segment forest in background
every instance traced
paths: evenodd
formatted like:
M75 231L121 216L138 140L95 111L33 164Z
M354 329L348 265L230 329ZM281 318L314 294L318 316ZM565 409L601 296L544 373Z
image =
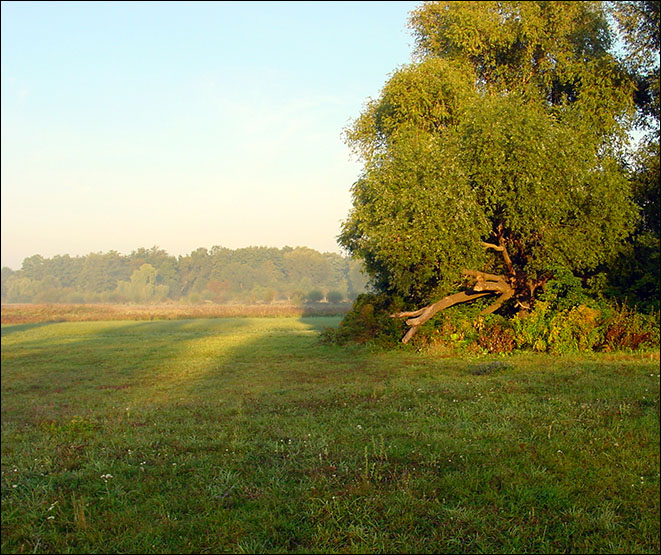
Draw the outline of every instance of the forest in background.
M225 303L322 302L336 303L354 299L366 289L367 277L362 273L362 262L334 253L322 253L306 247L285 248L252 247L231 249L215 246L210 249L199 248L187 255L175 257L156 246L150 248L140 248L125 256L115 251L93 253L83 256L57 255L49 259L37 254L25 259L20 270L14 271L7 267L2 267L2 303L159 303L173 301L192 303L206 302Z

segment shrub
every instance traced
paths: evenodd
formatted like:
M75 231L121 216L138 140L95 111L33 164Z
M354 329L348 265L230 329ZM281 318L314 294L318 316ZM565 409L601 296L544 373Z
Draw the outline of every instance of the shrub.
M659 314L655 313L649 315L641 314L627 307L604 308L600 310L585 305L581 305L562 310L551 310L548 302L539 301L532 312L523 316L516 316L511 320L517 347L521 349L529 349L540 352L549 352L558 354L572 352L598 350L609 351L627 349L634 350L644 346L659 346Z
M549 323L547 342L549 351L556 354L571 352L593 350L601 341L603 335L599 317L601 311L582 305L566 310L560 311L552 317Z
M296 291L291 292L289 297L289 301L294 304L300 304L304 299L305 295L303 292L299 290L294 290Z
M623 349L634 350L644 346L659 346L659 313L641 314L626 306L622 306L613 311L605 320L603 325L604 330L601 348L606 351L623 350Z
M430 350L439 354L459 354L508 353L516 349L559 354L599 350L631 350L659 345L659 313L641 314L630 308L604 305L597 307L597 303L573 305L580 297L578 289L556 285L550 289L544 300L538 301L531 312L517 315L510 319L497 315L480 316L476 311L481 307L458 307L439 313L422 327L412 340L411 345L418 349ZM360 295L337 329L324 332L321 340L338 344L375 342L385 345L397 345L408 328L403 319L392 318L391 314L401 311L401 302L390 300L384 295ZM577 285L569 278L569 284Z
M484 319L479 319L474 323L478 331L477 344L490 353L507 353L513 351L516 346L515 335L510 323L501 317L501 318L485 322Z
M539 352L545 352L560 353L591 350L599 344L602 336L598 310L582 305L562 310L552 310L548 302L538 301L531 313L514 317L512 321L517 347L523 349L529 349Z
M345 315L338 328L326 330L322 333L322 342L339 344L354 343L365 343L369 342L393 346L398 344L405 332L405 324L400 319L392 318L391 314L402 309L400 304L384 295L362 294L357 297L349 312Z
M420 328L412 340L412 344L419 348L427 348L447 350L454 352L477 352L481 350L477 343L479 333L481 325L495 318L505 321L502 317L490 315L485 318L479 314L489 303L480 299L472 303L456 305L438 313Z
M320 302L323 298L323 293L319 290L316 290L316 289L309 292L306 297L306 301L309 302L314 302L312 303Z
M514 331L516 344L519 349L529 349L539 352L546 352L548 344L547 342L549 331L549 322L551 313L548 302L539 301L535 304L535 308L531 313L517 315L512 318L512 326Z

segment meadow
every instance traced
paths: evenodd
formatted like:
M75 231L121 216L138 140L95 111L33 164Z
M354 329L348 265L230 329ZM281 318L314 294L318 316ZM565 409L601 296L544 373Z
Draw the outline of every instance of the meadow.
M2 325L2 553L659 553L659 352L566 355L518 354L505 357L443 358L408 348L387 351L368 346L341 347L319 343L319 330L339 324L340 316L293 317L37 322Z

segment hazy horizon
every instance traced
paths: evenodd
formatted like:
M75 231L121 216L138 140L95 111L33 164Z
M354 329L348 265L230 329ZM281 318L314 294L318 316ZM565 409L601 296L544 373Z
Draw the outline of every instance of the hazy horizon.
M166 252L170 256L174 256L175 258L184 257L201 248L205 249L210 253L214 247L225 248L234 251L254 248L259 249L263 248L268 249L276 249L281 251L284 249L290 249L294 250L308 248L323 254L338 254L344 257L350 257L343 249L329 250L323 251L303 244L297 245L284 245L280 246L262 245L248 245L236 247L235 248L217 244L215 245L202 245L195 247L188 251L175 254L158 245L140 245L128 251L121 251L117 249L95 250L78 254L74 254L67 252L59 252L47 256L40 253L33 253L28 255L22 259L18 266L14 268L3 263L1 267L8 267L14 271L20 270L22 262L27 258L38 255L45 259L52 259L58 256L83 257L83 258L91 254L107 254L110 252L116 252L121 256L128 257L140 249L150 250L155 248Z
M342 252L335 240L351 206L350 189L361 169L342 140L342 132L369 99L377 96L392 70L410 61L413 40L406 27L408 13L420 2L178 2L154 3L2 2L2 265L17 270L27 256L83 255L114 250L126 255L139 248L157 246L175 257L216 245L229 248L303 246L322 252Z

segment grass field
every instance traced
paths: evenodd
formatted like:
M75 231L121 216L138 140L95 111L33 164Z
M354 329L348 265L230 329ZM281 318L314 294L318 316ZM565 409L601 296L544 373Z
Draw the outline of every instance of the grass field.
M410 350L380 351L364 347L320 346L317 331L340 322L338 317L301 317L39 323L2 326L2 553L227 553L413 552L420 553L659 553L659 354L655 353L595 355L569 358L534 355L473 359L437 358Z

